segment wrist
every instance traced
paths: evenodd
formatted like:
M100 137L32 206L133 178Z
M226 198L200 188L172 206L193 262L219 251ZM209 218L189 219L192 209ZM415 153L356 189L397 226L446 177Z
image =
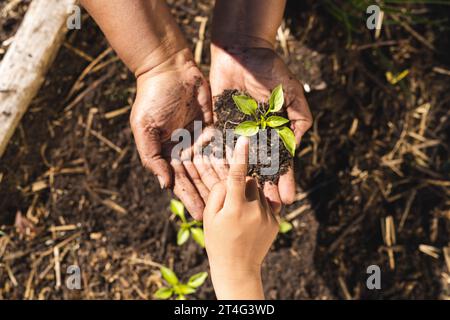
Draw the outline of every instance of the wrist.
M217 298L217 299L221 300L260 299L258 300L264 299L263 287L262 286L261 271L260 267L243 269L237 268L222 268L224 267L217 268L211 267L211 277Z
M211 74L217 67L221 69L223 65L232 65L236 62L243 66L256 65L260 64L261 61L270 61L273 57L277 55L273 48L259 47L243 47L239 46L225 47L221 47L211 43ZM261 63L262 66L265 63Z
M224 54L233 56L238 58L245 55L250 56L258 56L264 53L275 53L275 48L266 43L265 45L261 41L258 45L256 42L252 43L243 43L239 44L235 43L228 45L221 45L217 43L211 43L210 49L211 55L211 59Z
M286 0L236 0L232 1L226 0L216 0L214 10L214 17L212 27L212 42L220 46L232 46L273 48L275 44L276 33L282 21Z
M168 48L161 46L156 49L150 54L146 57L140 65L134 72L136 78L139 79L145 75L149 75L163 72L168 70L172 70L188 66L194 66L195 62L192 54L190 50L187 46L183 46Z
M242 260L234 262L229 260L225 261L219 261L215 262L210 260L210 266L211 272L224 277L228 278L232 278L241 279L251 275L260 275L261 271L261 264L244 261L244 259L240 259Z
M211 48L226 50L233 49L244 49L259 48L274 49L275 45L275 39L271 39L262 35L257 35L239 34L238 32L228 31L220 31L214 32L213 29L212 35Z

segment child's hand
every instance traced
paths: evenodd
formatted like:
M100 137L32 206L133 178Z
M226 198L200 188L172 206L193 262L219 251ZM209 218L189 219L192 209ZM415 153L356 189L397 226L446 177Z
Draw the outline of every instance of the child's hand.
M248 138L240 137L237 141L228 177L226 183L219 183L215 185L209 196L204 213L205 242L211 269L212 279L217 297L221 299L264 299L260 274L261 264L278 232L279 224L269 205L263 193L258 187L255 180L246 176L248 163Z

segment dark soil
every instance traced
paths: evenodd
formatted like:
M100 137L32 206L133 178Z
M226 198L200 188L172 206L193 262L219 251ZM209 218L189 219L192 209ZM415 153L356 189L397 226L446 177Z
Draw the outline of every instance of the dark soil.
M298 191L296 203L284 210L294 229L277 239L264 264L263 276L266 297L289 299L435 299L449 297L449 270L445 263L443 249L449 245L450 217L450 167L449 76L435 70L450 70L447 5L408 5L406 11L437 22L432 24L415 23L406 15L399 15L401 19L434 45L433 51L389 16L378 41L365 26L365 9L359 11L349 42L349 32L324 3L336 3L338 8L348 8L350 1L288 1L285 27L290 28L289 55L277 48L297 77L314 89L307 96L315 121L313 127L305 136L294 164ZM155 178L142 168L132 137L127 112L110 118L107 112L131 106L136 91L133 77L111 52L100 61L108 64L88 74L70 98L69 91L90 61L65 45L61 50L41 90L23 119L0 162L0 256L0 299L40 298L45 299L150 299L161 281L156 262L172 267L183 281L197 272L208 270L206 255L191 239L182 247L176 246L176 222L169 219L170 191L161 191ZM210 59L208 50L212 0L170 0L171 9L193 48L198 38L197 16L209 17L201 68L207 74ZM69 33L65 42L94 58L106 50L108 44L92 20L84 15L82 30ZM82 290L68 290L64 284L67 266L75 264L81 267ZM380 265L382 290L369 290L366 286L367 266ZM20 234L13 226L19 212L36 226L33 234ZM386 217L393 217L396 239L395 244L388 244L380 226ZM411 72L395 86L386 81L385 72L397 73L407 69ZM215 298L209 279L192 298ZM85 130L91 113L91 129L118 147L112 148ZM58 244L62 285L58 286L54 244ZM431 255L422 245L434 248L436 253ZM395 265L390 267L389 252L393 254ZM84 92L78 103L73 101ZM1 29L0 37L8 38Z
M25 14L31 0L23 0L16 3L14 6L10 5L11 1L1 1L0 4L0 61L1 61L12 41L12 38L15 34Z
M256 178L258 182L262 185L266 182L270 181L276 184L280 176L287 172L291 162L292 157L288 150L284 146L282 141L273 129L267 129L266 135L267 137L267 143L265 147L260 145L258 141L260 141L259 136L257 141L250 140L249 150L250 158L258 159L256 164L249 164L248 175ZM222 131L224 139L225 140L227 129L233 129L239 124L244 121L255 120L250 116L246 115L238 110L232 98L233 95L240 94L237 90L226 90L220 95L214 98L214 111L217 119L215 125L218 129ZM269 168L274 160L275 161L274 157L278 157L279 167L276 173L269 175L260 173L263 168ZM276 155L271 155L272 146L275 142L271 141L274 135L278 141L279 151ZM267 153L268 163L263 163L258 155ZM273 113L273 114L287 118L286 112ZM260 104L260 106L266 111L269 105ZM258 117L262 110L257 110ZM232 149L234 146L228 146ZM237 138L233 142L234 145Z

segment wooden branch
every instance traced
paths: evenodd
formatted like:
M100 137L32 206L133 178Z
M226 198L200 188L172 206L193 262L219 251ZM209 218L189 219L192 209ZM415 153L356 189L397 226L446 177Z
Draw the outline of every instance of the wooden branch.
M22 117L45 79L45 75L54 59L64 38L66 31L66 22L71 12L70 8L75 4L77 0L33 0L15 37L13 43L4 57L0 65L0 158L5 150L7 145Z

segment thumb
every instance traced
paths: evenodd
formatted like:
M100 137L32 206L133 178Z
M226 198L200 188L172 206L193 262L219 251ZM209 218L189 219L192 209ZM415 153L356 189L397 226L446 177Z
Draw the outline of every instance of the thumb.
M162 147L159 130L155 128L149 128L147 129L139 128L133 131L135 138L137 149L141 159L143 166L156 175L162 189L170 187L172 184L171 169L169 164L162 156Z
M202 79L203 82L198 91L197 99L197 103L198 103L203 114L203 120L207 126L213 123L213 114L212 105L211 90L209 85L205 79Z
M227 198L233 201L240 200L245 200L246 180L248 166L249 146L249 141L247 137L241 136L237 140L233 155L227 180Z

